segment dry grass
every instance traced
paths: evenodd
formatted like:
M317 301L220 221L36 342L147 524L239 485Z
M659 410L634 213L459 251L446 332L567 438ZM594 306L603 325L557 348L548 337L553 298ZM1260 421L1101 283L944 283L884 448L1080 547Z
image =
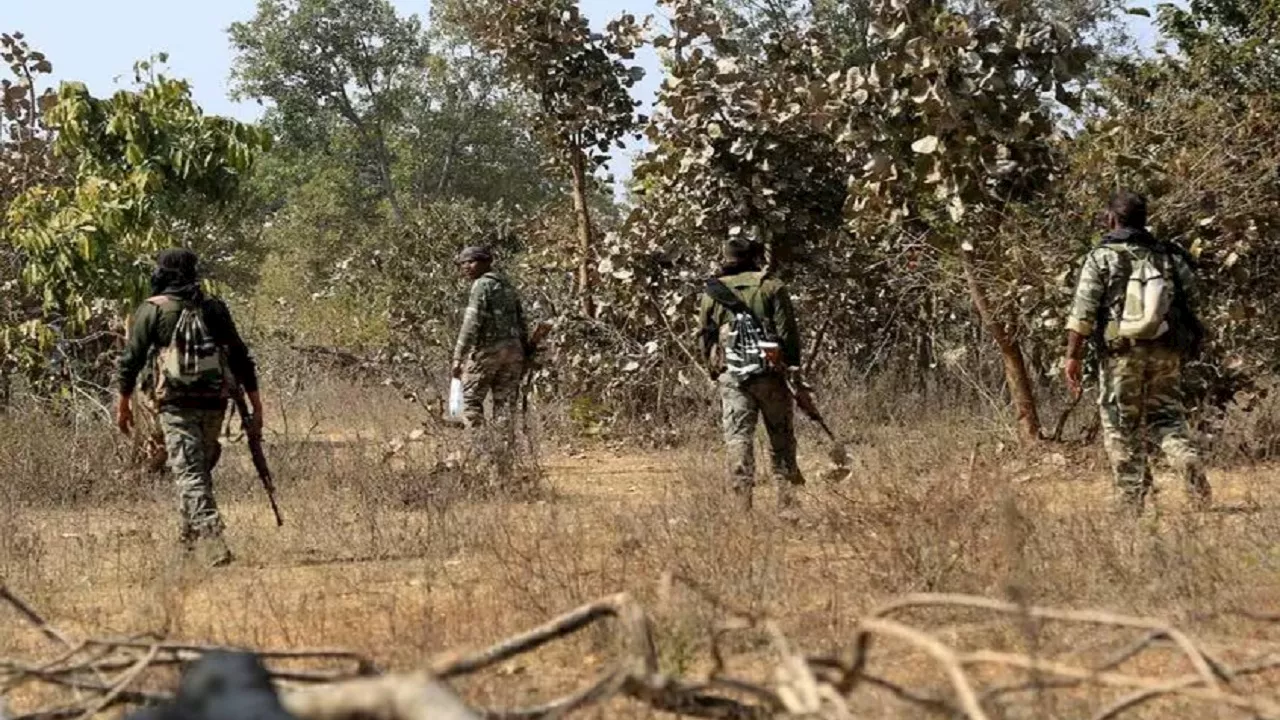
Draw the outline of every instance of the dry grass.
M113 473L120 443L99 426L68 427L25 415L0 422L0 576L69 633L164 633L166 637L259 647L344 646L374 657L385 667L408 669L446 648L479 646L599 596L628 590L655 613L663 670L681 674L707 671L713 635L734 668L748 675L764 666L768 640L757 630L722 628L725 612L706 599L715 596L742 613L772 615L792 640L816 652L838 651L853 637L855 618L889 597L920 591L965 592L1045 605L1100 608L1169 619L1228 650L1244 639L1259 647L1280 647L1280 629L1232 615L1230 611L1280 608L1280 504L1271 467L1214 471L1219 508L1208 515L1184 512L1181 489L1165 482L1157 511L1136 522L1115 514L1098 449L1013 450L999 425L935 408L869 423L864 397L832 404L832 416L859 430L854 477L825 483L823 446L806 430L802 463L810 476L799 523L784 523L772 515L772 487L761 488L756 513L742 517L727 500L709 416L681 449L661 452L543 447L548 489L536 500L475 499L458 492L424 491L441 483L430 469L461 437L431 424L422 439L389 445L416 428L414 413L390 395L335 386L296 392L275 388L269 440L287 526L276 530L241 445L229 447L217 479L238 564L212 573L182 567L176 554L175 499L163 483ZM507 706L579 685L609 654L602 635L590 635L463 687L466 695L482 705ZM958 646L1037 652L1070 648L1082 655L1114 652L1116 639L1010 621L976 623L962 613L932 618ZM1000 717L1086 717L1110 696L1093 691L1060 696L1017 694L1000 701ZM946 685L920 656L890 647L882 659L898 679L941 693ZM0 647L34 651L43 640L0 608ZM855 709L870 716L917 717L886 695ZM1171 702L1151 708L1149 717L1198 717L1196 708ZM702 595L661 584L667 572L697 580ZM1167 668L1143 667L1150 674L1186 672L1172 653ZM610 707L601 716L648 715L634 708Z

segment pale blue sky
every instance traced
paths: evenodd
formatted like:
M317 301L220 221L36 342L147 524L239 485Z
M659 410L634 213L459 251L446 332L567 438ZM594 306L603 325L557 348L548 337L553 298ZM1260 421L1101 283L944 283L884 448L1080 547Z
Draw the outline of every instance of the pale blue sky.
M44 0L40 2L0 0L0 32L23 31L33 47L45 53L54 65L55 79L83 81L95 95L106 95L116 89L116 77L123 84L129 83L134 62L160 52L169 53L169 75L189 80L196 100L206 112L252 121L262 113L257 103L236 103L230 100L228 77L233 56L225 30L231 23L252 18L257 0ZM597 26L627 11L639 16L658 13L655 0L582 0L583 11ZM637 91L648 107L660 83L657 57L647 47L638 59L648 72ZM403 14L416 13L425 20L428 15L430 0L391 0ZM624 178L630 171L629 157L617 158L612 169Z
M56 78L84 81L96 95L112 93L117 76L127 83L134 62L159 52L168 52L170 75L190 80L196 100L206 112L251 120L258 117L262 109L253 103L233 103L229 98L228 78L232 57L225 29L233 22L252 18L257 0L45 0L38 2L0 0L0 32L22 31L34 47L46 53L54 65ZM655 0L582 0L583 9L596 26L624 12L659 15ZM660 82L659 62L647 47L639 59L649 72L637 91L647 110ZM430 0L392 0L404 14L415 13L426 19ZM1151 36L1147 21L1135 17L1135 33L1145 41ZM617 158L613 168L622 178L629 174L630 158ZM1155 0L1144 0L1133 4L1152 7Z

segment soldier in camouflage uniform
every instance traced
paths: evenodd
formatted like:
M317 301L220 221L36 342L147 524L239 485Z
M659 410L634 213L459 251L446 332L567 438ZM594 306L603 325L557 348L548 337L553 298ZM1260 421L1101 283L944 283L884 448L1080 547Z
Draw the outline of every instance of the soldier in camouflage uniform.
M1181 386L1183 358L1197 348L1203 331L1195 312L1195 279L1189 259L1180 247L1154 239L1146 229L1147 205L1144 197L1124 190L1113 197L1107 214L1109 230L1098 247L1092 250L1085 261L1069 317L1066 378L1073 395L1082 393L1082 359L1086 339L1092 339L1100 357L1100 400L1104 442L1125 507L1140 513L1152 482L1147 456L1147 432L1158 441L1167 459L1182 477L1194 506L1208 508L1212 496L1199 450L1192 439L1186 417ZM1130 278L1135 262L1160 269L1175 293L1158 338L1136 339L1122 335L1120 321L1135 286Z
M485 425L484 402L486 395L492 397L493 425L497 433L495 450L499 473L508 472L514 446L515 416L518 410L529 339L527 323L518 291L506 277L493 269L492 253L486 248L469 246L459 254L457 261L463 273L472 283L468 304L453 355L452 377L461 379L463 387L464 421L468 428L477 429Z
M118 394L117 423L121 431L129 435L135 425L132 400L141 375L148 386L143 391L154 392L158 371L155 367L159 350L171 345L183 307L196 306L225 359L227 369L244 389L253 409L254 422L261 423L262 411L255 363L239 334L224 302L204 295L200 287L197 255L186 249L171 249L160 253L151 281L153 296L136 310L118 366L117 379ZM224 524L214 498L211 473L220 453L219 433L228 402L224 383L214 387L167 392L161 401L152 401L163 436L169 464L180 493L180 539L188 551L195 554L198 561L215 567L231 562L232 556L223 539Z
M767 335L776 343L779 356L775 365L762 372L748 374L739 371L726 357L726 330L734 321L735 313L713 298L709 291L702 296L700 311L704 356L712 379L718 382L722 404L722 430L728 451L729 481L742 509L751 509L755 479L754 437L758 419L762 417L769 441L772 471L778 483L778 508L786 514L796 506L795 488L806 484L797 462L794 399L787 385L786 368L799 368L801 361L800 339L793 306L785 285L776 279L766 277L761 268L762 248L756 243L735 239L725 244L724 263L716 277L764 322Z

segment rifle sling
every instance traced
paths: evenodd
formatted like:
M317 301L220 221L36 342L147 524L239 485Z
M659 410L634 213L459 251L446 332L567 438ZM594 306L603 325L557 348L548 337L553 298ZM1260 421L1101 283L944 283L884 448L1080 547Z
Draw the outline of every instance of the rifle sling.
M760 327L768 339L772 340L772 335L769 331L768 324L731 288L718 278L713 278L707 281L705 291L711 299L735 314L745 314L752 318Z

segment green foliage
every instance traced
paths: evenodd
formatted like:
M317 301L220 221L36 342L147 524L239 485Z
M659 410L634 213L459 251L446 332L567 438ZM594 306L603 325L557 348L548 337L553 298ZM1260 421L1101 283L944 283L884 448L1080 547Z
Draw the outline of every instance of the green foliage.
M841 130L837 140L852 165L850 215L855 222L892 224L946 213L952 222L961 222L969 209L999 208L1008 202L1029 198L1051 178L1055 168L1054 146L1057 129L1048 96L1071 108L1077 105L1072 86L1083 76L1089 56L1069 29L1037 16L1018 0L991 3L987 17L977 20L951 10L936 0L885 0L879 3L871 26L874 62L850 68L833 87Z
M121 91L108 99L93 98L81 83L64 83L44 121L56 135L52 151L66 167L66 183L36 184L17 196L7 208L4 241L22 260L21 286L40 301L38 311L18 326L5 328L11 343L19 336L45 351L56 338L71 339L94 327L101 329L146 295L150 261L156 250L175 245L190 246L204 253L214 266L236 262L238 248L229 242L228 232L242 219L239 205L244 179L257 153L268 146L269 138L262 130L224 118L205 116L192 100L188 84L152 72L151 64L140 63L137 91Z
M488 229L504 224L508 211L537 208L554 193L541 170L543 152L521 116L520 100L500 91L495 60L471 53L460 40L441 28L424 28L416 17L402 17L384 0L348 3L303 0L260 2L252 20L232 26L231 35L237 56L233 79L238 94L268 103L266 122L281 138L254 176L255 191L268 199L273 209L263 237L270 252L256 296L265 337L293 347L337 347L387 363L387 375L419 386L429 380L465 292L450 260L470 234L459 230L473 220ZM426 318L432 322L414 327L405 318ZM502 216L491 225L477 217Z
M43 54L31 48L21 33L0 35L0 59L4 60L12 77L0 80L0 219L4 218L12 201L34 186L55 183L59 177L59 166L54 158L44 113L51 105L54 98L53 90L40 87L42 77L52 72L52 65ZM41 303L20 283L19 276L25 262L22 254L3 238L3 225L0 225L0 377L0 405L7 404L9 373L18 363L18 348L23 342L16 329L28 318L36 314Z
M403 120L405 109L415 96L428 56L427 40L417 17L401 18L387 0L260 0L255 17L250 22L232 24L229 33L237 55L233 75L237 96L273 102L275 124L290 145L309 151L328 146L340 121L358 138L359 157L398 221L404 216L392 169L395 160L388 136L389 127Z
M549 155L528 120L531 105L527 95L505 91L499 59L476 51L464 39L442 22L430 32L433 50L418 98L406 115L405 127L398 133L394 144L402 161L396 176L405 178L399 184L409 188L415 203L434 202L443 199L464 199L534 208L563 194L544 166Z
M659 95L660 111L645 133L654 146L636 170L637 192L644 200L634 219L643 224L643 233L669 246L676 238L712 251L721 239L740 234L760 239L786 258L841 227L846 182L842 159L825 128L827 121L822 104L828 95L823 78L823 48L814 37L794 32L775 36L753 51L726 27L719 13L697 0L678 0L666 3L672 14L673 35L655 38L655 44L666 53L668 78Z
M536 97L537 111L529 118L548 139L564 150L585 152L601 164L608 159L612 144L632 131L636 124L635 108L640 104L630 96L630 90L644 76L643 68L631 63L642 40L643 26L629 13L609 23L604 34L593 33L576 0L536 0L514 3L497 0L446 0L442 19L464 30L479 47L498 56L503 71L514 84Z
M1250 92L1272 92L1280 82L1280 3L1275 0L1193 0L1186 8L1171 4L1160 5L1159 24L1165 35L1176 43L1181 55L1179 68L1195 76L1199 83L1221 87L1223 91Z

